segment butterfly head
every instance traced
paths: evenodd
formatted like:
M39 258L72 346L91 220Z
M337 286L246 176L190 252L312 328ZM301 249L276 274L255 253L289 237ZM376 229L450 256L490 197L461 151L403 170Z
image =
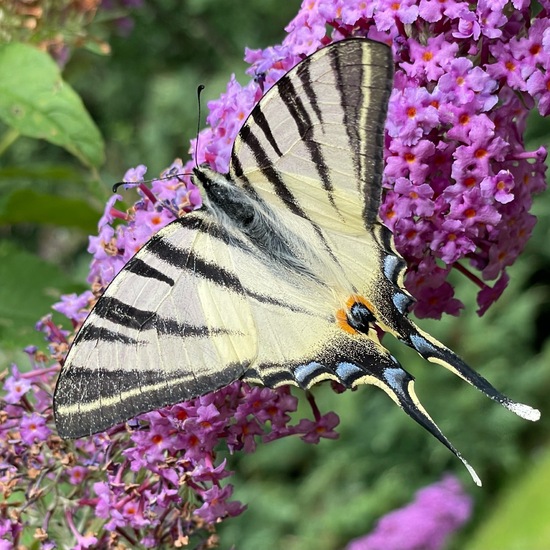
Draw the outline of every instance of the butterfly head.
M228 177L213 170L208 165L204 164L193 169L193 182L201 191L204 207L225 224L235 226L242 231L252 224L256 216L256 207L244 190L236 185Z

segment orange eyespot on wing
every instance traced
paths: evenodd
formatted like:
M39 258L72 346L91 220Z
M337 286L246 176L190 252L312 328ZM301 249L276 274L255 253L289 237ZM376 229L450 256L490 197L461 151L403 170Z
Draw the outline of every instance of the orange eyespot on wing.
M351 326L348 321L348 314L346 309L339 309L335 315L337 323L341 329L349 334L356 334L359 332Z
M360 295L351 295L346 302L346 306L349 312L354 305L358 303L362 304L372 313L375 311L372 305L364 296Z
M341 309L337 310L335 317L337 322L341 329L350 334L369 333L368 325L375 321L373 313L373 307L369 301L362 295L351 295L346 301L346 307Z

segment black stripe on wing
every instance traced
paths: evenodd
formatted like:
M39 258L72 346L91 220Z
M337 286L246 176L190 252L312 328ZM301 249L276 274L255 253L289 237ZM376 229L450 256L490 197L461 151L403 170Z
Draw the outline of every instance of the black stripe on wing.
M321 126L324 123L321 109L319 107L319 102L313 86L310 71L311 57L307 57L298 68L296 74L300 79L310 105L314 112Z
M297 92L290 77L286 75L279 80L276 86L285 106L288 110L296 125L300 138L306 146L324 189L333 208L337 211L332 192L333 194L333 186L331 181L329 168L324 158L320 145L314 138L314 125ZM297 71L297 75L309 92L308 98L316 114L319 113L318 117L319 121L318 126L322 124L322 118L320 117L319 102L318 98L315 96L309 71L309 64L312 58L308 58L300 66L301 70Z
M290 190L286 185L281 175L275 168L272 161L249 125L245 124L241 130L239 135L242 140L250 149L258 167L266 179L273 187L276 194L283 202L288 209L294 214L309 220L308 216L305 212L298 204L294 196ZM234 154L232 160L233 168L237 177L241 177L236 170L236 165L233 161ZM259 109L260 105L254 108Z
M174 319L165 318L160 316L154 311L140 309L125 303L111 296L103 296L96 305L93 311L93 315L125 328L140 331L144 331L154 329L160 334L164 334L185 337L194 337L209 336L213 334L236 334L234 331L223 328L211 328L204 326L196 326L179 322ZM89 323L93 323L92 317Z
M280 158L283 154L280 150L278 145L276 142L268 122L260 108L257 108L252 111L251 116L258 126L262 131L270 144Z
M384 44L359 40L349 40L344 48L333 48L328 52L336 77L341 106L344 112L344 122L354 160L357 181L363 186L364 208L363 215L367 228L376 221L381 199L381 181L383 169L384 131L388 102L392 87L393 62L390 49ZM365 95L365 76L368 76L368 103ZM371 60L367 66L365 57L368 48ZM367 109L366 119L363 123L363 111Z
M255 366L248 369L243 376L243 381L263 385L267 387L274 388L284 385L291 384L296 384L295 380L289 367L287 364L273 363L265 363L260 365Z
M214 283L222 285L228 289L242 295L243 291L240 280L236 276L220 266L205 260L196 254L194 250L189 250L182 247L175 246L160 234L147 246L147 251L163 261L175 267L192 271L196 276ZM198 231L202 231L202 227Z
M60 435L65 438L76 438L104 431L114 425L129 419L139 414L184 401L223 387L241 377L243 372L247 369L248 363L240 364L226 364L214 374L201 375L190 371L186 372L175 370L171 373L158 368L147 370L137 370L130 368L109 370L100 368L94 369L74 364L62 372L56 391L56 424ZM70 407L74 402L79 407ZM67 411L67 406L74 410Z
M158 281L166 283L170 286L174 286L174 280L146 263L138 257L134 257L127 263L124 269L130 272L146 278L150 278L155 279Z
M103 327L94 326L90 321L84 325L75 338L73 345L77 345L80 341L98 341L120 343L128 345L132 345L141 344L140 340L123 334L119 332L112 331Z

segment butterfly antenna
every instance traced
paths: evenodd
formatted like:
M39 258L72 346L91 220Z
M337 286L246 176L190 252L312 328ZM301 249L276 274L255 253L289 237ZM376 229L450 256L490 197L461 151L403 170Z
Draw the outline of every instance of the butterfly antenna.
M198 115L197 120L197 128L195 146L195 154L194 158L196 167L198 168L198 164L197 160L198 156L198 145L200 137L200 127L202 114L201 111L201 96L202 92L205 88L205 86L201 84L197 88Z
M116 183L112 186L112 191L113 193L117 193L119 187L128 183L128 182L121 181Z
M169 179L176 177L178 180L183 181L180 176L193 175L190 173L177 173L175 167L166 172L165 171L163 176L152 180L148 180L133 182L122 181L115 183L112 187L112 192L116 193L121 186L126 185L132 185L140 188L145 195L150 199L153 204L157 203L157 199L153 194L149 188L145 184L160 180ZM197 88L198 115L197 120L197 129L195 145L195 152L194 159L196 168L198 168L197 158L198 156L198 145L200 136L201 110L201 94L205 87L205 86L201 84ZM174 215L178 215L171 205L161 201L161 205L171 211Z

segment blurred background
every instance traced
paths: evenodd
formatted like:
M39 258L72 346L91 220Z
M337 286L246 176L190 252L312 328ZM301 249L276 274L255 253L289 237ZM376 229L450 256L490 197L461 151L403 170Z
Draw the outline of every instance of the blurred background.
M450 347L512 399L540 408L543 416L536 425L523 421L434 365L428 364L401 346L388 345L403 365L417 377L417 393L438 425L475 468L485 484L481 490L474 485L458 460L400 411L376 388L366 387L337 396L327 385L315 389L316 402L322 411L335 410L340 417L339 439L312 446L291 438L260 446L255 454L228 456L234 475L235 498L250 506L246 513L219 526L220 548L271 548L331 550L344 547L348 541L370 531L377 518L409 501L416 490L440 479L445 472L456 473L475 502L472 519L450 543L448 549L483 550L544 550L550 548L550 407L547 397L550 387L550 194L537 196L533 212L539 220L526 251L510 272L511 282L503 296L482 319L476 316L475 288L459 274L454 278L458 296L467 306L461 317L421 322L421 326ZM15 361L22 367L27 359L21 350L28 345L46 346L33 326L63 294L84 291L90 257L86 252L88 235L93 235L113 183L120 180L128 168L145 163L152 178L178 157L188 160L189 140L196 135L197 115L196 86L206 84L202 106L223 92L232 72L243 85L246 81L243 47L262 48L282 42L285 26L296 13L301 2L266 0L245 5L229 0L158 0L147 3L104 3L104 9L75 25L74 48L63 69L63 77L77 91L103 136L105 161L86 165L64 149L46 141L15 134L0 121L0 369ZM550 123L533 114L528 124L527 151L549 142ZM10 40L3 25L0 21L0 40ZM311 415L306 402L298 414Z

